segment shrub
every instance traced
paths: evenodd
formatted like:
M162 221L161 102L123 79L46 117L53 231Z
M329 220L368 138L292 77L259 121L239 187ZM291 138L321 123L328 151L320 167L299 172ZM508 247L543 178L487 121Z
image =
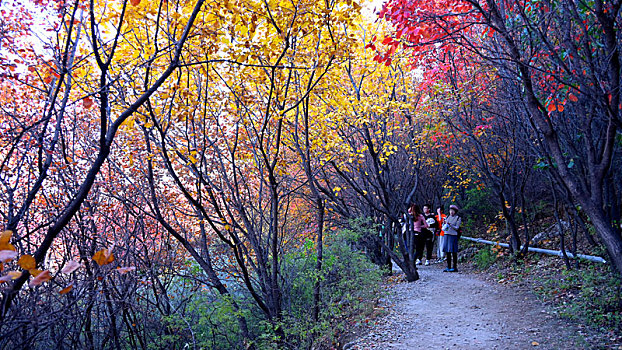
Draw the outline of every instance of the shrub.
M300 251L286 255L283 261L283 273L288 288L283 288L287 315L285 322L286 333L296 341L298 347L308 347L312 342L329 344L336 340L340 332L344 331L349 322L353 322L368 310L370 301L377 298L381 280L381 271L378 266L370 262L364 253L353 248L358 238L365 234L355 222L351 228L327 234L325 238L323 268L319 276L315 268L317 260L315 242L307 241ZM320 320L316 325L311 322L313 306L313 287L319 277L321 284L321 297Z
M497 254L493 252L490 245L478 250L478 251L474 256L475 264L476 262L477 267L481 269L485 269L491 266L495 262L497 258Z
M559 278L547 278L543 280L539 293L542 297L554 301L560 315L565 317L583 322L592 327L598 327L618 331L622 330L622 302L620 291L622 284L622 280L614 274L609 266L605 267L590 264L581 269L564 270Z

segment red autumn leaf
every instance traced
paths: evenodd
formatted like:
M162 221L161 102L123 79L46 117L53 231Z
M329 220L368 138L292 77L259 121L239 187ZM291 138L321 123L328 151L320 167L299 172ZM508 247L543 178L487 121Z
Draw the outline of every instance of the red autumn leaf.
M7 282L11 280L11 276L7 275L0 277L0 283L4 283Z
M392 38L390 37L386 37L382 42L382 44L387 45L392 41Z
M15 251L9 250L0 250L0 262L6 262L14 259L17 257L17 253Z
M59 291L59 294L64 295L62 294L67 294L69 292L73 289L73 284L69 284L68 286Z
M564 110L564 106L562 104L558 104L560 105L557 105L557 109L559 112L563 112Z
M568 99L573 102L577 102L578 100L578 99L574 94L570 93L569 92Z
M93 100L89 97L83 99L83 104L84 108L88 108L92 107L93 103Z
M127 266L129 267L119 267L115 270L121 274L123 274L136 270L136 267L132 266Z
M392 45L390 49L389 50L388 55L391 56L395 53L397 47L396 45Z
M130 0L130 3L134 6L138 6L140 4L141 0Z
M40 273L29 283L29 287L34 287L39 285L50 280L52 278L49 271L45 270Z
M552 102L548 105L547 110L548 112L552 112L556 110L557 108L557 106Z
M61 273L68 274L72 273L73 272L78 269L81 265L81 264L73 260L70 260L61 271Z

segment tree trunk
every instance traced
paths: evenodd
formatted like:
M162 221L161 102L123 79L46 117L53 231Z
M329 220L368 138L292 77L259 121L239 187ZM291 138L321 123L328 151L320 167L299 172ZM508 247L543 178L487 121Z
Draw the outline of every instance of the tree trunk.
M619 274L622 275L622 253L622 238L619 231L614 228L612 224L608 220L603 210L598 208L590 208L591 213L590 218L601 238L606 248L612 265Z
M510 241L510 247L511 253L515 255L521 253L520 246L521 246L521 242L518 231L517 226L512 213L508 211L508 209L505 204L505 197L502 191L498 193L503 215L506 220L506 223L510 231L511 236Z
M314 288L314 300L313 319L316 323L319 320L320 308L321 275L323 258L323 235L324 213L324 204L318 193L318 197L316 198L317 222L317 257L316 270L317 274L315 283Z

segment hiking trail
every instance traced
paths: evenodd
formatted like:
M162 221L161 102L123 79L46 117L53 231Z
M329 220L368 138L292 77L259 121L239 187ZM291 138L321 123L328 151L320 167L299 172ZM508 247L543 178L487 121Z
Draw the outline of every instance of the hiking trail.
M435 264L419 268L420 280L412 283L405 282L392 285L387 298L381 300L381 306L387 308L388 314L381 317L371 329L370 333L346 345L345 349L540 349L584 349L589 347L575 328L549 313L549 309L529 293L518 290L509 286L486 281L476 274L460 272L449 273L443 271L445 264Z

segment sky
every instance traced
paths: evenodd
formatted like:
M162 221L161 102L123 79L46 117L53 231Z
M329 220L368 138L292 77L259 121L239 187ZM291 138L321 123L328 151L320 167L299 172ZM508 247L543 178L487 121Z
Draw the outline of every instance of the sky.
M373 17L375 17L375 13L377 12L381 9L382 5L384 2L384 0L364 0L360 2L363 9L362 11L364 16Z

